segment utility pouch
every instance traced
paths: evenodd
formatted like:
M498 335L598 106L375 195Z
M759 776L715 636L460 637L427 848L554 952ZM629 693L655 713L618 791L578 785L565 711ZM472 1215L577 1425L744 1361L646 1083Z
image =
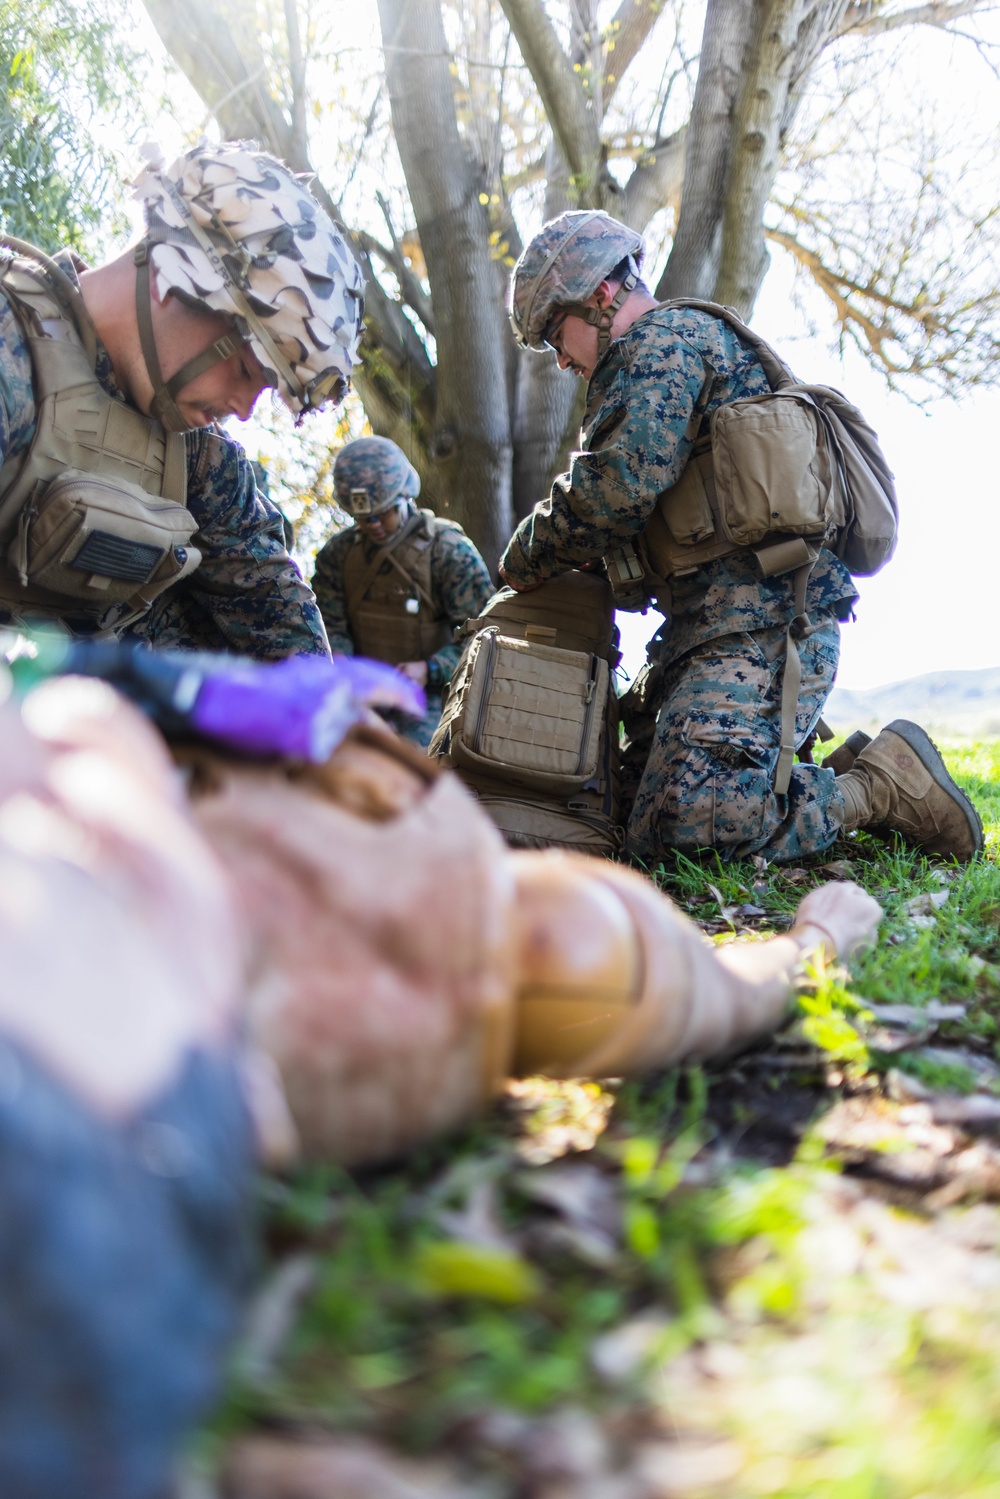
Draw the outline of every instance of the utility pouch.
M46 484L38 486L22 510L6 557L22 588L39 588L79 602L97 612L129 602L144 608L165 589L193 571L201 562L201 553L189 543L197 524L187 508L169 499L155 496L123 478L67 468Z
M601 737L609 689L609 667L602 657L502 635L495 626L479 633L470 649L462 688L462 711L451 720L450 758L457 769L501 776L510 783L552 794L570 794L598 775Z
M752 548L778 536L807 537L821 541L833 530L839 518L836 470L823 420L814 403L794 395L774 392L765 395L736 401L717 409L711 420L713 462L720 531L735 546Z
M649 589L646 582L646 570L632 543L624 543L606 553L604 560L607 575L611 588L615 608L628 612L645 612L649 602Z

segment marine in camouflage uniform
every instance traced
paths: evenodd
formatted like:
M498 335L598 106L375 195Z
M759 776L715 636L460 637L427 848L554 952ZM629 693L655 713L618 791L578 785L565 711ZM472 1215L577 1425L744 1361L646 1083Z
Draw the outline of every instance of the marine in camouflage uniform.
M355 524L336 533L318 553L312 582L333 653L353 654L359 651L358 620L349 618L350 577L364 577L398 530L422 515L425 525L416 524L415 540L424 553L419 563L432 608L387 558L377 576L385 594L398 600L398 640L394 640L391 613L384 627L388 632L381 647L365 646L366 652L392 661L426 687L427 711L421 720L393 719L403 736L426 749L440 718L444 694L462 651L453 638L455 630L480 612L494 588L482 556L459 525L417 510L413 502L420 491L420 479L398 446L386 438L372 437L349 442L341 451L333 468L337 502L355 516ZM432 618L434 632L443 643L416 662L404 660L413 638L412 621L421 613Z
M716 847L725 857L759 855L786 862L830 846L843 821L842 799L833 774L809 764L794 766L787 798L774 795L773 783L780 745L780 697L787 625L795 612L791 577L762 578L753 555L735 553L673 580L671 618L649 645L649 660L622 701L626 806L633 795L627 845L632 856L654 866L668 848ZM678 481L695 444L718 405L770 390L760 362L722 321L700 311L660 308L639 290L638 315L593 361L581 446L568 471L518 528L501 562L504 577L522 588L571 567L596 563L618 545L635 539L648 523L660 494ZM577 308L603 278L632 255L629 294L637 286L641 238L603 215L566 215L546 227L527 248L514 275L514 328L535 346L551 323L563 367L584 367L551 314ZM839 649L839 621L848 617L857 596L848 571L830 551L823 549L809 579L807 610L817 629L802 645L803 678L795 726L799 743L813 729L833 684ZM577 234L545 271L545 261L576 220ZM523 303L542 271L532 307Z
M789 625L802 611L793 574L765 577L752 551L735 551L672 570L670 618L650 644L647 664L624 699L626 794L634 787L627 846L634 858L654 865L668 849L716 848L726 858L756 854L784 863L827 848L839 832L862 828L900 833L927 851L967 861L984 848L981 820L921 726L901 719L886 727L843 774L809 764L791 766L787 795L774 791L781 744L781 704ZM761 362L725 321L704 310L657 305L639 279L642 238L604 213L566 213L543 228L523 253L512 278L511 323L522 346L554 349L561 364L590 381L581 452L514 534L500 571L515 588L528 588L567 568L594 565L645 530L661 495L679 482L698 440L710 436L709 419L720 406L770 391ZM830 549L822 548L809 573L804 605L811 626L797 646L803 675L796 701L794 742L800 746L817 723L836 675L840 622L850 616L857 596L848 571Z
M199 566L159 594L144 616L128 625L129 607L102 615L68 599L65 607L18 606L7 589L0 619L54 615L78 634L121 626L154 646L225 650L266 660L329 651L317 602L287 552L280 512L255 485L252 468L240 446L221 431L214 418L231 413L246 417L262 387L272 384L295 413L341 398L347 386L361 328L361 276L340 235L299 181L275 160L237 145L189 151L170 167L153 160L135 186L146 207L147 232L136 251L93 272L93 281L115 290L92 314L87 281L66 251L44 271L58 288L58 270L72 283L56 300L69 307L68 324L87 346L82 324L89 322L96 382L111 399L138 410L136 370L147 374L153 398L142 410L171 432L184 432L188 510L197 527L190 542L202 554ZM29 452L37 425L36 386L23 313L0 291L0 465ZM171 363L182 365L165 381L158 361L165 336ZM123 343L124 303L136 310L136 320ZM114 356L100 336L107 324L115 332ZM95 478L105 473L103 457L90 466Z

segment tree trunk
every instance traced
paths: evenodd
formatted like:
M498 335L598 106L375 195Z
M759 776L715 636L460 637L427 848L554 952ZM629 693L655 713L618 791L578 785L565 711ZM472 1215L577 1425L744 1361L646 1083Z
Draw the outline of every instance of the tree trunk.
M731 116L745 51L756 15L753 0L708 0L699 72L687 136L681 209L672 249L655 294L662 299L682 296L713 297L722 242L723 206L731 137Z
M518 521L529 513L536 502L547 495L554 475L566 468L569 451L577 439L586 395L582 381L560 369L554 355L521 350L518 360L516 397L514 413L514 511ZM548 146L546 158L546 188L544 218L550 220L573 206L567 169L554 140Z
M485 185L465 149L458 130L447 47L438 0L378 0L393 128L428 269L438 346L435 423L428 453L440 479L435 487L441 512L465 526L493 569L512 529L512 444L503 340L509 337L500 294L498 267L491 254L488 216L478 197Z
M714 298L749 317L769 261L763 235L763 217L780 163L780 131L785 114L799 28L805 0L755 0L753 34L745 52L739 90L734 108L722 223L722 244Z

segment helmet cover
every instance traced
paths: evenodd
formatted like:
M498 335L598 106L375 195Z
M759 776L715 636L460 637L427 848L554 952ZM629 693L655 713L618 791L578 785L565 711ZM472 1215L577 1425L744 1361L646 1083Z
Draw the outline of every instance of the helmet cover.
M356 518L369 518L382 513L402 499L415 499L420 493L420 478L400 448L389 439L378 436L357 438L344 446L335 460L333 472L334 491L338 504Z
M134 183L134 196L144 204L150 262L160 298L173 291L183 300L231 316L290 410L296 413L344 398L358 354L364 306L362 274L343 234L296 176L275 158L240 142L215 146L199 145L166 166L158 147L145 147L148 164Z
M603 279L627 256L638 273L645 252L642 236L602 211L568 211L547 222L525 247L511 275L510 323L518 344L541 352L546 346L544 334L559 306L582 303L593 293Z

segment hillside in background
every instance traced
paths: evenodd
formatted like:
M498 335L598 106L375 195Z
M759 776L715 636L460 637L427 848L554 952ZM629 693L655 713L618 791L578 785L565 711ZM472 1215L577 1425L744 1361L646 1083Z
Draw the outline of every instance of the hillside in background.
M846 734L856 727L868 728L873 724L880 725L899 717L914 719L929 728L955 735L1000 736L1000 667L979 670L935 672L864 691L834 688L823 716L836 732Z

